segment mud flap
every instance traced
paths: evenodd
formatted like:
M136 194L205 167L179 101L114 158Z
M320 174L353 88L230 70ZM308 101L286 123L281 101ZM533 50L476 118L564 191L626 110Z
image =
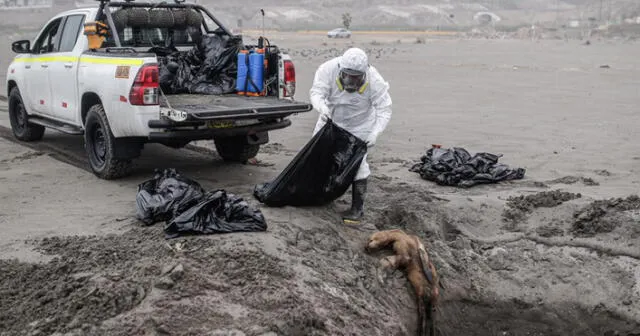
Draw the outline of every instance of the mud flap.
M268 143L269 139L269 137L268 132L264 131L266 132L259 132L252 134L247 135L247 144L254 145L260 145Z
M141 138L131 137L125 138L115 138L114 147L114 157L118 159L133 159L139 157L144 146L144 142Z

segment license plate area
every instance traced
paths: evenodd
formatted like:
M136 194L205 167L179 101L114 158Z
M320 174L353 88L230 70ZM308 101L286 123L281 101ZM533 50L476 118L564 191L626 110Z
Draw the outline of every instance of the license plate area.
M213 129L221 129L234 127L235 125L234 121L228 120L218 120L214 121L208 121L206 124L208 128Z
M237 120L222 120L208 121L206 124L208 128L218 129L223 128L239 127L255 125L261 122L257 119L239 119Z

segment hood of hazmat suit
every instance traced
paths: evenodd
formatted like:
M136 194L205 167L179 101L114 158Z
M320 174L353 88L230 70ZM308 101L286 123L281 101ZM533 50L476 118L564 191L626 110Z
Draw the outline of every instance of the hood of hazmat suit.
M355 48L351 48L345 52L343 56L340 58L339 63L340 70L338 79L339 83L338 84L345 90L350 93L352 93L363 88L366 82L366 73L368 66L368 57L361 49Z

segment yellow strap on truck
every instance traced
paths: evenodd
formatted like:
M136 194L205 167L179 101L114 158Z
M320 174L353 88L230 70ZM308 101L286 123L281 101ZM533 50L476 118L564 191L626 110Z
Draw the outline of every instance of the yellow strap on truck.
M138 65L140 66L144 64L144 61L140 59L130 58L119 58L103 57L105 58L99 57L82 57L80 61L82 63L100 64L123 65Z
M44 56L42 57L25 57L17 58L13 61L16 62L22 62L26 63L33 62L76 62L79 58L75 56Z
M80 59L80 63L101 64L114 65L136 65L140 66L144 64L144 61L140 59L128 58L97 57L89 56L78 57L74 56L45 56L43 57L25 57L17 58L13 61L18 63L22 62L26 63L33 62L76 62Z

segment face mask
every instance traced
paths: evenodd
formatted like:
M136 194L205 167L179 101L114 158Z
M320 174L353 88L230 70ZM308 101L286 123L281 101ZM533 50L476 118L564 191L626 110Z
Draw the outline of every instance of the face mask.
M360 93L363 93L368 83L366 81L366 74L361 72L346 69L341 71L337 79L337 83L340 90L344 90L350 93L353 93L357 91Z

